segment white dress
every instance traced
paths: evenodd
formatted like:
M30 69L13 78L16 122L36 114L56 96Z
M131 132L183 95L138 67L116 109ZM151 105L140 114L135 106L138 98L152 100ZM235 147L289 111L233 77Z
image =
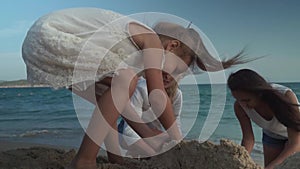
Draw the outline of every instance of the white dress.
M84 85L79 86L80 90L84 90L91 85L107 76L112 77L117 69L132 66L138 70L143 69L141 54L136 44L132 42L128 32L128 24L132 22L136 22L145 26L145 25L137 21L112 11L95 8L72 8L51 13L42 17L35 22L28 32L22 47L22 56L26 65L27 71L27 79L33 84L47 84L55 88L66 87L79 83L84 82Z

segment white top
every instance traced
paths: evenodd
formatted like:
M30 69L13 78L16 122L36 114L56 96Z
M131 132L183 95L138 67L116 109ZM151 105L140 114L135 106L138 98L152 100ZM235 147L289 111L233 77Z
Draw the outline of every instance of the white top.
M287 131L287 127L285 126L280 122L278 120L275 116L270 121L266 120L262 117L254 110L256 109L251 109L242 106L242 107L250 119L263 129L266 134L271 133L273 133L286 138L288 137ZM271 84L272 87L277 90L281 93L284 94L288 91L292 91L289 88L278 84Z
M136 111L143 121L148 122L146 123L149 127L153 128L164 131L164 129L158 119L156 119L154 114L152 110L151 109L148 98L148 95L146 81L145 79L141 77L138 81L137 87L132 97L131 98L131 102L132 106ZM119 132L124 135L120 135L120 141L121 145L125 143L121 142L125 141L128 146L133 144L141 138L123 119L120 123L118 127L119 128ZM173 109L177 124L177 125L180 130L181 126L180 121L180 117L182 106L182 93L180 89L178 89L173 99ZM124 122L124 126L121 126L123 122Z
M132 22L138 23L153 31L153 30L140 22L112 11L96 8L72 8L53 12L38 19L28 31L22 47L22 55L27 68L27 79L33 84L47 84L53 87L61 87L68 86L80 82L88 83L78 87L83 90L95 82L107 76L113 76L116 69L130 66L139 69L143 69L143 65L142 52L138 49L136 44L132 42L128 30L128 24Z

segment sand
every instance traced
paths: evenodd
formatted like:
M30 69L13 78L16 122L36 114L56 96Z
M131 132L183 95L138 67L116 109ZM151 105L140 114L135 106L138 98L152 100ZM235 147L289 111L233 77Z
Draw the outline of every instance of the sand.
M242 147L229 140L221 140L219 144L214 144L210 142L205 142L201 144L197 141L184 141L166 153L153 157L147 160L126 159L126 163L122 166L108 163L108 162L105 156L100 156L96 159L99 165L99 169L126 169L130 168L153 169L190 169L194 168L209 169L261 169L261 167L253 161L245 149ZM0 154L0 169L64 169L70 162L76 153L76 149L65 149L41 146L36 146L34 147L29 147L3 151Z

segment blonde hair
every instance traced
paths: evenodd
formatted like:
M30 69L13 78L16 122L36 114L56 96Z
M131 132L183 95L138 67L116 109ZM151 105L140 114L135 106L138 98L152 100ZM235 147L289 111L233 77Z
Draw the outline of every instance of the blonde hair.
M246 63L258 58L250 59L246 58L244 54L244 50L243 50L231 58L222 60L218 60L211 55L208 51L204 45L202 40L198 32L192 28L185 28L177 24L166 22L158 22L153 29L157 33L161 40L163 42L170 39L176 39L182 42L181 46L185 54L189 54L187 55L193 56L193 62L201 69L205 71L217 71L225 69L230 67L234 65Z
M165 89L165 90L167 94L170 99L170 100L173 104L173 101L178 89L178 82L177 84L176 80L173 80L172 84L173 83L170 87L166 88Z

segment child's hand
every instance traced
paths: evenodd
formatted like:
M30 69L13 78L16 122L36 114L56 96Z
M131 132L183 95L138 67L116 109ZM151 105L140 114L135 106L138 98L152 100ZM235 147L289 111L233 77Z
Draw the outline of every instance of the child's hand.
M153 136L156 136L162 133L163 133L163 131L156 129L151 129L153 133Z
M170 141L170 139L168 133L160 131L160 130L153 129L153 133L157 133L152 137L150 138L145 138L145 140L156 152L160 152L163 144L164 144L169 141Z

